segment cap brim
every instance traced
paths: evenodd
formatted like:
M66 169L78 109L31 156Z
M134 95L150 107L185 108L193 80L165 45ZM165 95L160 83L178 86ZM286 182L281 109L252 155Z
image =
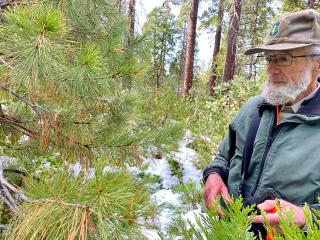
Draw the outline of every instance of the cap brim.
M249 55L266 51L276 51L289 50L298 48L305 47L312 45L315 45L312 43L307 44L295 43L278 43L280 44L268 45L250 49L245 52L245 55Z

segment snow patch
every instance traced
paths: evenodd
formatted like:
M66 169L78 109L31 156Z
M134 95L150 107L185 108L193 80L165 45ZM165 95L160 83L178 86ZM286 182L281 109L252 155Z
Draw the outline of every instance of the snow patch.
M153 240L161 240L161 238L156 231L156 230L151 229L147 229L143 227L141 227L141 231L144 236L148 238L146 239Z
M120 168L116 167L106 166L107 167L104 167L103 172L104 176L106 173L116 173L120 171Z
M202 219L204 217L208 217L208 215L207 214L202 212L201 209L195 209L197 210L192 210L188 212L182 217L187 229L190 229L191 227L191 226L196 230L202 235L202 239L206 240L207 239L203 232L202 231L199 225L199 222L203 227L204 223Z
M131 173L133 175L137 176L138 175L142 172L139 168L134 166L130 166L127 164L126 163L126 167L129 173Z
M74 175L77 176L79 175L82 169L81 164L78 162L74 163L76 164L70 164L69 166L69 170L71 173L72 171Z
M160 177L162 181L162 187L165 189L169 189L174 185L179 184L179 180L177 176L172 176L172 175L168 161L165 157L161 159L156 159L156 160L151 157L147 158L143 161L149 165L146 171L145 172L147 173L156 175Z
M151 200L159 206L160 205L167 203L177 206L181 206L183 203L180 199L180 194L174 193L173 193L171 189L167 190L166 189L162 189L151 195Z
M188 140L184 140L179 143L179 150L178 152L174 152L174 159L182 165L183 171L183 183L185 183L191 180L199 184L202 177L202 172L201 172L195 167L193 163L197 158L197 154L194 150L187 147L187 146L190 142L190 140L186 139Z
M166 208L162 208L160 207L166 204L176 207L182 206L183 202L180 199L180 194L174 193L173 193L171 189L168 190L162 189L151 195L151 199L161 210L155 220L156 225L159 226L161 231L165 232L171 223L172 219L174 216L174 214L171 208L165 207Z

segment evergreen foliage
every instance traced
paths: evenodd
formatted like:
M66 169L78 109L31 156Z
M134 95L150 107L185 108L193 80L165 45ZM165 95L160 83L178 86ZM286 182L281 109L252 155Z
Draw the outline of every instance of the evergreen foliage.
M18 213L12 221L12 228L5 233L5 239L29 239L27 240L54 239L124 239L128 237L131 239L143 239L137 225L137 220L146 216L148 212L148 191L140 180L135 179L126 172L122 170L107 170L96 167L94 173L90 176L81 172L77 177L71 173L64 172L49 173L39 179L35 179L31 177L25 180L25 192L32 200L22 204ZM125 185L125 192L123 189Z
M262 239L264 238L254 236L252 232L249 231L251 227L251 218L256 215L256 211L254 211L254 205L246 208L242 208L242 199L240 197L222 209L226 216L218 218L215 211L210 210L205 213L196 214L193 216L195 220L178 218L173 221L169 231L171 238L178 236L182 237L182 239L191 240L195 239L202 240L241 240L245 239L247 240ZM280 227L283 232L278 232L276 227L266 224L265 226L270 235L275 235L272 239L277 240L292 239L296 240L319 239L320 233L319 224L319 220L314 220L311 215L311 213L307 206L305 208L305 212L307 220L307 233L293 224L292 213L288 212L285 214L280 214ZM221 198L216 201L219 202Z
M142 171L135 177L125 169L129 166L138 166L142 163L144 154L152 147L156 147L160 156L175 150L184 130L191 130L194 139L188 146L196 151L199 157L194 161L197 167L202 170L217 152L218 146L232 118L247 99L259 93L261 82L266 78L264 70L255 65L254 59L246 59L242 53L248 48L262 43L264 34L277 11L276 7L281 6L281 11L296 11L307 7L307 1L266 1L254 0L245 2L241 20L237 60L234 81L221 84L226 43L224 35L220 53L216 61L218 79L214 96L207 96L207 74L196 70L195 80L189 98L183 99L177 95L181 84L189 6L188 1L169 0L161 7L155 8L148 16L141 35L133 36L128 43L127 17L118 10L119 0L38 0L28 4L15 4L2 11L0 30L0 97L0 183L1 191L0 212L0 227L4 224L7 228L0 236L7 240L69 239L145 239L141 232L141 226L153 227L149 220L157 213L149 200L150 190L149 184L161 182L159 177ZM173 159L169 163L172 174L177 176L181 183L173 188L173 192L180 193L184 208L169 207L177 216L164 238L182 237L186 239L253 239L248 215L252 213L252 207L243 210L240 198L225 209L226 216L218 221L213 212L198 217L195 224L180 217L184 212L200 210L202 196L201 187L192 181L182 184L183 171L181 164ZM313 224L310 212L306 210L308 230L307 235L291 224L290 216L282 216L280 224L284 235L276 233L274 239L320 239L319 223ZM214 31L216 9L219 1L205 1L213 6L204 16L201 27ZM181 7L178 18L171 12L170 3ZM225 11L230 11L232 0L225 0ZM81 172L76 172L74 164L80 164ZM223 22L225 36L227 22Z
M311 1L309 0L285 0L281 1L283 5L282 6L282 11L287 12L295 11L299 11L304 9L308 9ZM314 1L314 10L315 8L318 12L320 9L320 5L319 1Z
M157 7L152 10L147 16L147 20L143 27L143 32L146 36L148 40L148 51L145 59L147 67L147 72L151 79L155 79L155 82L148 83L152 86L159 88L160 84L163 84L163 79L166 75L166 70L174 52L176 45L176 39L177 30L175 24L175 16L171 12L171 10L168 4L164 4L164 7Z
M139 118L139 114L132 109L143 100L134 92L122 91L122 80L129 75L134 76L135 72L139 70L137 66L137 59L133 57L134 47L130 49L121 49L125 36L123 26L123 19L112 11L112 5L95 1L91 2L83 1L75 6L73 1L61 1L58 8L43 3L39 3L28 6L19 6L8 9L4 15L4 23L0 30L6 68L2 78L5 83L1 88L7 91L3 99L8 99L5 104L8 114L13 115L25 123L17 128L14 134L30 136L28 147L39 147L42 152L60 153L62 161L70 161L80 160L87 163L96 156L105 155L107 159L124 162L136 159L139 146L146 146L158 142L177 131L177 127L171 126L171 130L152 132L152 129L142 131L129 123ZM7 144L13 148L19 147L19 141L12 141ZM10 126L17 124L6 121L5 124ZM11 93L15 96L10 98L7 93ZM84 17L79 17L80 12ZM16 103L18 98L20 104Z
M140 228L146 215L154 213L147 211L149 204L148 191L144 184L131 176L125 169L128 164L140 164L143 153L151 146L158 146L175 141L181 134L181 124L170 120L160 126L144 119L151 119L141 106L148 106L153 99L144 97L140 91L148 92L139 75L140 70L138 54L145 37L137 37L131 41L130 46L125 45L127 37L125 17L117 12L112 2L106 1L55 1L43 0L29 5L11 6L4 11L0 33L3 65L1 69L1 126L0 130L1 154L7 157L0 160L7 167L14 167L26 171L29 177L19 186L20 196L8 195L9 201L7 205L15 214L7 213L7 209L2 210L6 216L1 219L2 224L10 223L4 235L5 239L111 239L142 238ZM81 163L83 171L79 176L70 175L71 163ZM127 77L134 80L131 91L124 89ZM115 171L104 172L102 168L116 166ZM156 114L164 114L160 111Z
M220 239L223 240L242 240L244 239L249 240L254 239L253 233L249 231L251 225L248 215L253 212L253 207L249 207L244 209L242 207L242 200L243 199L239 198L229 205L224 209L225 217L219 219L214 211L208 211L207 214L202 213L194 216L195 221L185 220L180 219L177 224L173 225L172 228L175 229L175 234L177 234L188 240L194 239L205 240L203 239L212 240Z

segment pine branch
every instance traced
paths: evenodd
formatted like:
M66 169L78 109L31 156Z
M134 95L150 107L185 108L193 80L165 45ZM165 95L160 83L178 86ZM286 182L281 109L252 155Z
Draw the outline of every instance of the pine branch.
M8 225L4 224L0 224L0 230L6 230L7 229Z
M12 168L4 168L3 171L5 173L15 173L23 176L24 177L28 176L28 174L24 171L18 169Z
M38 134L37 133L23 126L15 119L8 118L8 116L3 116L5 117L0 117L0 122L5 123L9 125L19 132L22 132L24 134L30 136L28 137L33 137Z
M22 200L28 200L29 198L27 197L16 188L8 182L5 178L3 174L4 170L3 169L3 160L4 159L0 158L0 183L6 194L10 199L11 197L12 202L17 205L15 201L13 199L11 195L8 190L9 190L18 195L19 195Z
M2 145L8 148L16 150L20 150L18 149L17 149L1 141L0 140L0 145Z
M37 114L39 118L42 116L41 110L47 113L49 113L51 112L42 107L38 105L32 103L27 100L19 95L17 93L10 89L6 86L0 83L0 88L8 92L14 96L20 101L25 103L26 104Z
M0 183L2 190L1 189L0 199L2 199L7 206L13 211L11 212L17 213L18 209L18 204L16 200L14 198L12 194L12 193L18 196L19 196L19 198L25 201L29 200L29 198L27 197L20 191L15 187L8 182L5 178L3 174L4 173L3 162L3 158L0 158ZM1 225L0 228L1 230Z
M12 118L5 115L1 117L1 114L0 115L0 122L5 123L9 125L16 130L28 136L33 138L40 134L27 128L21 125L19 121L15 119L12 119ZM93 147L89 144L84 144L77 141L75 141L68 137L60 133L60 137L66 141L71 141L76 144L87 149L91 149L89 148ZM1 144L9 148L16 149L2 142L0 142L0 144ZM19 150L18 148L17 150ZM0 112L1 113L1 110Z
M3 181L4 180L0 179L0 183L2 186L3 191L2 192L4 196L3 196L6 203L11 210L15 213L18 211L17 203L12 196L9 191L6 187L5 185L2 185Z
M11 202L7 200L4 196L1 195L3 195L1 191L0 198L0 199L4 201L4 202L9 208L9 210L10 208L12 212L16 213L17 211L17 209L13 206Z
M36 200L32 199L27 199L26 201L30 203L53 203L59 205L67 206L76 208L89 209L89 206L78 204L70 203L66 202L56 199L40 199Z
M1 62L7 67L10 69L13 69L13 66L8 63L2 58L0 56L0 62Z

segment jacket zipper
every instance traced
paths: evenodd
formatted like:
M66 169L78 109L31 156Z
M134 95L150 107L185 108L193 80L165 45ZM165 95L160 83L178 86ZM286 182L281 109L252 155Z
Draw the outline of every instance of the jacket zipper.
M268 153L275 138L275 137L272 136L273 130L274 128L275 114L273 114L272 122L271 126L269 130L267 143L263 154L262 160L260 165L260 169L257 180L256 181L255 185L251 193L251 196L255 196L254 195L257 189L263 172L264 166Z

